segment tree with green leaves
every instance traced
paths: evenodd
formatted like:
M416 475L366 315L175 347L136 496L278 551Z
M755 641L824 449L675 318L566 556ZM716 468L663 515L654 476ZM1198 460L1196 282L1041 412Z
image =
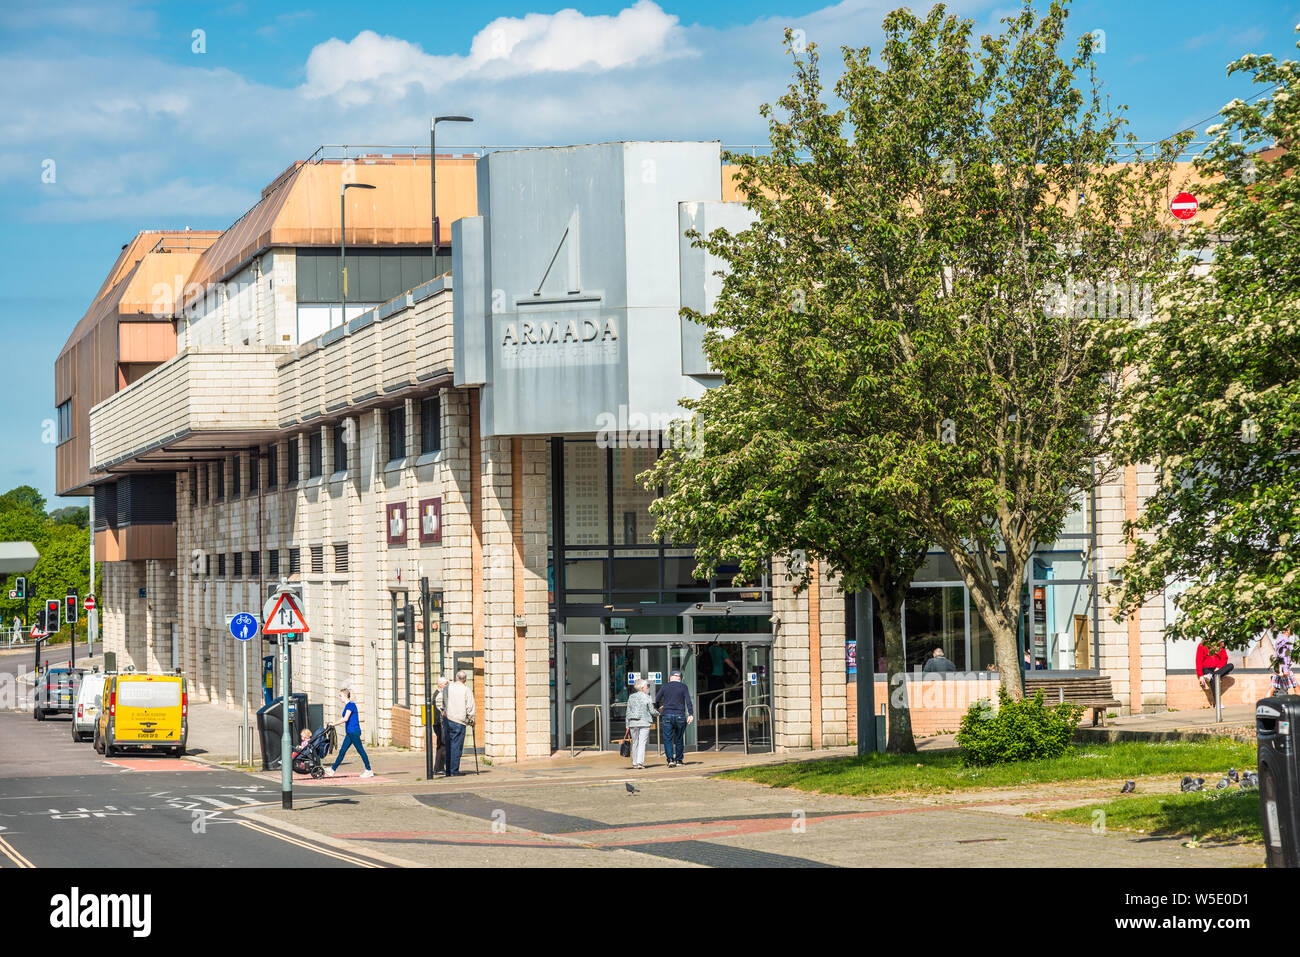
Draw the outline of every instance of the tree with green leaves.
M35 567L26 575L28 600L8 599L8 588L12 588L12 576L6 589L0 590L0 624L10 624L15 616L29 625L28 611L36 612L46 599L55 598L62 602L69 587L74 588L83 597L89 592L89 530L82 524L58 519L59 512L68 513L67 508L46 514L46 502L37 489L30 486L20 486L0 496L0 541L30 541L36 548L40 557ZM84 638L86 627L85 614L79 614L75 627L78 638ZM65 636L73 634L65 624L60 633Z
M844 73L834 87L840 109L824 104L816 45L796 57L794 81L775 109L764 107L773 149L766 156L728 156L756 223L735 236L720 230L700 242L728 267L716 308L709 316L686 313L707 326L706 351L725 384L686 406L699 417L698 441L688 454L665 455L648 477L668 490L655 509L663 532L675 540L696 542L703 569L724 558L742 560L751 574L760 554L800 549L823 558L847 588L870 587L891 630L927 541L950 554L993 636L1001 683L1013 699L1021 696L1018 624L1026 568L1035 545L1055 539L1079 496L1105 474L1093 467L1111 449L1111 407L1118 387L1103 334L1111 311L1148 307L1176 250L1176 241L1161 228L1178 141L1118 166L1122 116L1104 111L1088 36L1063 60L1066 7L1055 2L1041 19L1028 7L1003 21L1004 33L973 40L973 25L936 6L924 19L902 9L888 15L878 64L869 49L843 49ZM901 637L890 643L890 678L904 670Z
M1251 54L1231 63L1227 73L1245 73L1267 88L1252 104L1237 99L1227 105L1195 167L1203 182L1195 190L1212 222L1188 227L1187 243L1192 250L1161 313L1153 321L1127 328L1120 356L1135 371L1124 396L1123 451L1126 461L1158 464L1162 479L1132 529L1138 539L1120 590L1120 612L1128 613L1173 582L1187 585L1176 600L1180 614L1167 627L1167 638L1220 641L1230 648L1243 648L1266 627L1300 624L1300 242L1300 178L1293 146L1300 137L1300 63Z
M912 144L911 154L925 173L910 201L921 231L938 249L943 264L915 303L899 303L906 317L892 374L910 377L899 385L928 395L930 419L918 421L884 491L892 496L915 497L923 526L953 560L992 638L1001 684L1014 700L1021 696L1019 625L1028 564L1037 545L1054 541L1085 493L1111 474L1115 405L1121 378L1112 362L1108 334L1114 316L1146 316L1161 298L1180 250L1167 206L1185 133L1143 153L1127 130L1123 108L1107 108L1094 61L1092 35L1083 35L1072 55L1064 53L1068 5L1055 1L1040 18L1028 4L1003 22L1003 33L982 39L978 53L956 54L972 63L960 107L940 142Z

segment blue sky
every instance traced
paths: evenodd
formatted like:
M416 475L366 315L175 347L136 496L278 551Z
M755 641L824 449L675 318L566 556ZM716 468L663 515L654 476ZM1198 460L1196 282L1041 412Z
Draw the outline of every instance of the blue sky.
M727 145L764 142L758 105L776 99L790 78L779 40L787 24L821 45L827 74L835 73L840 45L877 45L882 17L896 2L587 0L568 6L541 2L299 3L106 3L50 0L0 10L0 74L5 75L5 110L0 116L0 330L8 360L3 385L7 428L0 432L0 490L32 483L56 506L53 484L54 447L42 441L46 421L53 418L53 361L122 247L141 227L225 228L247 209L271 177L322 143L418 144L426 141L429 114L466 112L478 120L447 145L549 144L626 139L720 139ZM1226 78L1226 64L1246 51L1294 58L1300 0L1244 0L1230 5L1202 0L1093 0L1072 5L1072 32L1106 31L1099 69L1114 102L1125 104L1140 139L1156 139L1207 119L1231 98L1252 93L1243 77ZM1015 4L960 0L948 6L990 30ZM41 182L44 161L55 161L55 183Z

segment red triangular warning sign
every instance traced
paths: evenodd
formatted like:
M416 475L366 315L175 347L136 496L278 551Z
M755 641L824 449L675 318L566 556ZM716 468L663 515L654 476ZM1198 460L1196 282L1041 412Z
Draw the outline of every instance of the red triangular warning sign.
M262 631L266 635L281 634L306 633L309 629L304 617L289 593L280 593Z

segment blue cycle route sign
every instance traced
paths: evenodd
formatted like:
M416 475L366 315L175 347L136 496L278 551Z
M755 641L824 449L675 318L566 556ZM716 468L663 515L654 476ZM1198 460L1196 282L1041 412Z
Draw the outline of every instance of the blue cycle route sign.
M258 623L256 618L249 613L244 612L233 616L230 623L230 631L235 638L245 642L258 634Z

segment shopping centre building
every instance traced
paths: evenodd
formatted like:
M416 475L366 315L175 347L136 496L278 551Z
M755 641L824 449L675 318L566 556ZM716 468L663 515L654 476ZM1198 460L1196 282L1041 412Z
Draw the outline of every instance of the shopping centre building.
M884 665L880 624L824 574L796 596L778 560L763 579L737 586L725 568L712 581L694 578L692 550L656 541L648 508L654 496L636 481L653 460L681 400L719 382L703 353L701 327L680 316L681 307L709 308L719 269L685 234L748 221L716 142L633 142L436 157L439 240L434 251L428 154L331 157L324 149L275 178L254 207L225 231L145 231L129 242L55 363L58 494L92 496L104 647L139 669L182 668L193 692L230 705L261 700L260 667L241 688L240 649L226 626L232 614L258 611L281 578L300 586L310 631L293 652L292 687L331 707L338 687L352 687L370 740L420 746L427 632L434 672L467 670L478 702L480 746L495 760L517 760L575 746L618 747L630 679L662 680L679 667L695 692L700 720L689 729L689 746L794 749L848 744L857 737L855 663ZM1136 617L1117 623L1104 593L1127 553L1121 524L1134 516L1155 475L1132 467L1081 500L1059 539L1038 549L1025 580L1024 630L1042 674L1106 675L1124 710L1205 706L1192 674L1192 648L1165 645L1166 601L1153 600ZM967 704L994 691L992 643L949 559L936 552L921 572L904 611L909 664L942 647L958 673L908 681L918 733L954 729ZM730 662L716 678L704 647L716 639ZM409 604L417 640L403 640ZM884 674L877 674L876 705L885 701Z

